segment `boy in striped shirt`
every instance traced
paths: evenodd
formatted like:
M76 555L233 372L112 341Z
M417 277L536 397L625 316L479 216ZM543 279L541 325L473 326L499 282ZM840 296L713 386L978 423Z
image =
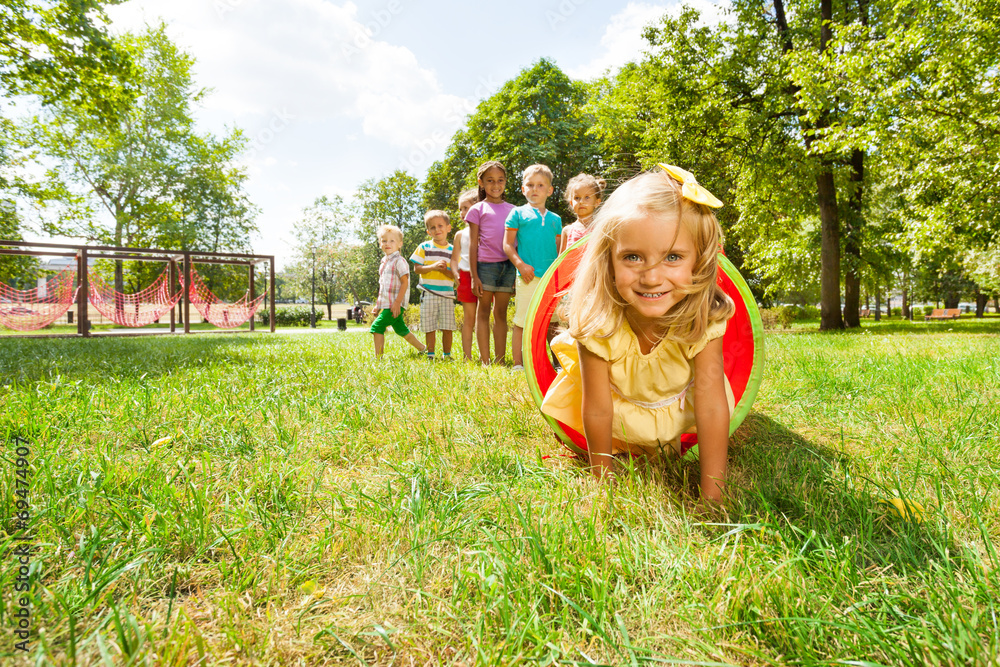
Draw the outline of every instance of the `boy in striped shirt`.
M449 215L442 210L430 210L425 215L425 228L431 239L420 244L409 258L419 278L419 288L421 292L420 325L419 330L425 332L426 352L428 359L433 359L435 355L436 331L442 331L442 345L444 358L450 359L454 331L457 327L455 316L455 277L451 268L452 245L448 242L447 237L451 230Z

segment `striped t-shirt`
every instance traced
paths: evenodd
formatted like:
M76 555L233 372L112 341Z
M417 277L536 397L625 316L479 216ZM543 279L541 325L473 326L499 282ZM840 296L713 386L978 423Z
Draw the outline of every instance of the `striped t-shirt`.
M453 249L451 244L440 246L435 244L433 240L428 240L420 244L410 257L410 262L419 266L429 265L443 259L449 266ZM445 273L435 270L419 275L419 287L437 295L451 298L455 297L454 280Z

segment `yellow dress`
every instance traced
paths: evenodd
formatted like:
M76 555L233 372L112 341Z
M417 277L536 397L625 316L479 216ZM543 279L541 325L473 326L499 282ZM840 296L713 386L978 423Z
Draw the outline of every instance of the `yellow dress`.
M696 432L692 386L694 379L694 357L705 348L708 342L723 335L726 329L726 321L710 323L703 338L694 344L681 344L664 339L647 354L641 353L638 338L624 319L622 327L606 338L594 336L580 341L589 351L608 361L614 414L612 424L613 451L640 451L653 454L664 449L678 449L680 434ZM542 412L560 421L583 434L582 389L577 341L564 331L551 341L551 349L563 367L546 393L541 408ZM730 415L736 403L727 377L725 387Z

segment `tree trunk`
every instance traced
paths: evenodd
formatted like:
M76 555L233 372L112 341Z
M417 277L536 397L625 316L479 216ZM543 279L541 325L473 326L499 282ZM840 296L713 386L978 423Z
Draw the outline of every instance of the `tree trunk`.
M877 322L881 321L881 293L880 288L876 288L875 295L875 299L874 320Z
M904 319L912 320L911 311L911 307L909 301L909 295L908 284L909 278L908 273L904 272L902 284L902 315Z
M820 330L835 330L843 328L840 300L840 233L834 179L829 163L824 161L823 168L817 176L818 195L821 221L821 317Z
M847 328L860 328L860 277L859 273L861 264L860 241L860 232L863 225L863 207L864 151L856 149L851 154L851 168L850 180L852 188L848 205L848 213L846 217L845 242L844 246L846 258L846 264L844 280L844 323Z
M988 295L981 292L977 287L976 296L976 311L975 316L978 318L983 318L988 301Z
M821 330L834 330L844 328L840 300L840 234L835 185L830 156L823 155L818 157L820 163L817 175L817 192L822 231L821 236ZM791 32L787 23L783 0L774 0L775 22L783 53L786 57L795 49ZM820 52L824 54L833 38L832 27L833 14L832 0L820 0L821 19L820 36ZM820 130L828 126L827 114L823 113L812 127L805 117L800 117L803 136L807 149L811 149L815 139L814 130ZM794 97L801 88L793 81L788 82L788 92Z
M836 190L830 156L821 156L820 161L820 169L817 175L817 187L821 224L821 319L820 330L835 330L844 328L840 300L841 259L840 254L840 225L836 194ZM820 52L825 53L833 37L831 23L833 19L832 0L820 0L821 17L820 38ZM816 129L823 129L829 125L825 113L816 122ZM806 137L807 148L813 143L813 136L810 132Z
M994 312L1000 314L1000 295L995 294L993 298L994 300Z

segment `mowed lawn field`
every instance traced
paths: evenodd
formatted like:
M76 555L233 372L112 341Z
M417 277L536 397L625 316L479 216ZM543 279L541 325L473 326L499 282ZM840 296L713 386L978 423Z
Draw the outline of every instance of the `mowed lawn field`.
M0 435L6 441L0 476L2 661L6 664L501 665L525 664L996 665L1000 652L1000 319L928 325L867 324L864 333L769 333L767 371L754 411L732 440L730 497L724 511L704 511L695 500L696 460L626 470L615 485L600 485L558 447L529 396L523 374L455 362L428 363L391 336L385 359L373 360L370 336L359 333L221 335L77 340L0 339ZM17 503L29 502L30 634L27 654L18 650ZM28 442L29 493L17 494L17 437ZM902 513L883 501L896 498L923 509Z

